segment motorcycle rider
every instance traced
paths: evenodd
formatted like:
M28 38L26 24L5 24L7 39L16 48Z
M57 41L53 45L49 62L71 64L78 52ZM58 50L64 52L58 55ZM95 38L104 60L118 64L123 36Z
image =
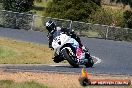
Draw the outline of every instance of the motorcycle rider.
M86 50L84 46L82 44L80 39L74 32L74 31L69 30L71 29L65 28L56 27L56 24L52 21L50 20L46 22L46 28L48 31L48 35L47 36L49 40L49 48L52 48L53 37L53 33L56 31L61 31L68 35L69 37L70 35L72 39L73 37L79 44L80 48L82 48L82 50ZM58 58L60 58L59 54L58 56L55 55L54 59L53 57L54 61L54 62L58 63L59 62L62 60Z

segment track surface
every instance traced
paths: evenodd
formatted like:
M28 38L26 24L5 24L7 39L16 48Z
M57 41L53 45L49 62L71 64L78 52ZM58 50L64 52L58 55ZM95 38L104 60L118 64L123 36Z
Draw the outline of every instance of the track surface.
M95 67L91 68L85 68L91 73L95 73L112 74L119 74L132 75L132 43L128 42L113 41L111 40L95 39L82 37L81 39L84 45L88 47L90 50L91 54L95 56L100 58L103 61L100 63L93 66ZM5 37L7 37L20 40L37 43L43 44L47 44L47 42L46 33L30 31L21 30L5 28L0 28L0 36ZM80 68L72 68L71 66L67 65L52 66L48 65L0 65L0 68L3 68L9 70L13 69L18 70L22 70L39 71L45 71L70 72L80 72Z

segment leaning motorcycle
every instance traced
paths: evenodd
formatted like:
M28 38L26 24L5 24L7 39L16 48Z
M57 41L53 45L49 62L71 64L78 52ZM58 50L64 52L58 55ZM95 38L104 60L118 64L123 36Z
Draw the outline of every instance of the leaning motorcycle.
M66 34L60 31L55 31L53 34L53 39L52 46L54 50L54 55L56 56L60 56L56 59L59 59L58 62L55 63L58 63L64 60L67 60L71 66L75 67L79 67L79 65L85 65L87 67L92 67L94 64L94 62L88 51L88 50L83 51L79 46L79 43L77 41Z

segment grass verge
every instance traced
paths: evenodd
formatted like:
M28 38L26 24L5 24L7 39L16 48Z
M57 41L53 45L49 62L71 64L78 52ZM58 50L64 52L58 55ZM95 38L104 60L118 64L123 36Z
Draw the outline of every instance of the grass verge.
M5 38L1 38L0 36L0 64L45 64L52 63L52 52L48 47L47 45L34 44L32 43L22 41L18 41Z
M0 57L6 57L13 56L17 54L18 53L14 51L8 47L2 46L0 46Z
M17 83L11 80L0 80L0 88L50 88L44 85L45 84L40 84L33 81L29 82L27 82Z

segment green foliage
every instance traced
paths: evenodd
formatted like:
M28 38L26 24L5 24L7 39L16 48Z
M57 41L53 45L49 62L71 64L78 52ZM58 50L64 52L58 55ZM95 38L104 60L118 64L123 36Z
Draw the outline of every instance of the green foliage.
M100 6L101 6L101 0L92 0L93 2Z
M50 88L42 84L37 83L33 81L29 82L15 83L14 81L10 80L0 80L0 88Z
M126 11L123 13L124 17L125 27L132 28L132 11L127 11L129 10Z
M90 0L53 0L53 2L51 2L48 4L48 8L46 9L46 13L45 15L47 16L59 18L74 20L79 21L86 21L86 18L88 18L90 14L97 10L99 7L98 5Z
M101 24L110 25L117 26L121 26L122 27L124 23L123 20L123 12L119 10L115 11L116 10L108 9L109 8L105 9L101 8L102 9L99 9L94 13L91 14L88 20L88 22Z
M43 1L41 0L33 0L36 2L41 3Z
M31 9L33 5L33 1L35 0L2 0L4 9L7 10L18 12L26 12L30 10L31 10Z
M0 1L0 10L2 10L3 9L2 4Z
M132 7L132 0L110 0L110 2L122 3L124 5L130 5L131 9Z

